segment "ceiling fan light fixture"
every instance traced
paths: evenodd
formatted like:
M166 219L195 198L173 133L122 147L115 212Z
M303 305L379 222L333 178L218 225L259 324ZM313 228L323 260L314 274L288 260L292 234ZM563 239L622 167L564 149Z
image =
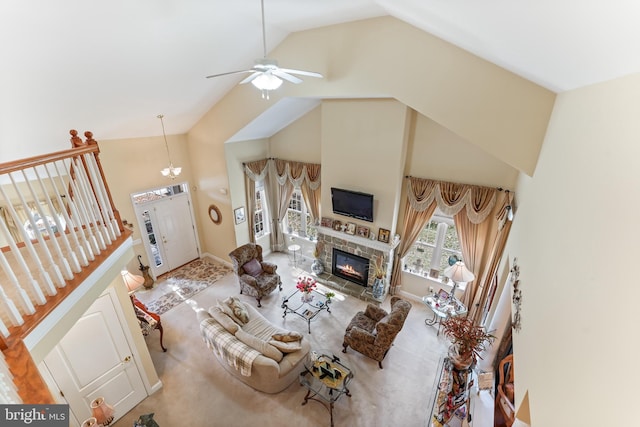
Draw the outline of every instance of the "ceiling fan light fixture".
M263 73L250 82L257 88L264 91L269 91L278 89L282 85L283 81L279 78L270 73Z

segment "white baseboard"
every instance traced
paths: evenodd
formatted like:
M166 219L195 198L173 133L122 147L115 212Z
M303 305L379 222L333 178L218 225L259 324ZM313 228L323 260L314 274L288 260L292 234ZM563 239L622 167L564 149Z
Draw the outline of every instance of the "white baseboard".
M422 297L418 296L414 294L409 293L405 291L400 290L399 295L404 297L407 299L412 300L416 302L422 302Z
M220 258L212 254L208 253L204 253L203 252L202 257L207 257L212 259L217 262L221 263L231 268L233 268L233 266L231 262L227 260L223 259Z

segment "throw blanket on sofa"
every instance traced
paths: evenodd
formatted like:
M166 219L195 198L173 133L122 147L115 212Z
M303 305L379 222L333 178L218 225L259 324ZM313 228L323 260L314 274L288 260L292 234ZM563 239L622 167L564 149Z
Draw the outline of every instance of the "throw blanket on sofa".
M253 362L261 353L256 350L237 340L235 336L231 334L213 319L204 319L201 325L201 332L204 342L231 366L238 370L243 376L250 376ZM216 337L214 340L208 337Z

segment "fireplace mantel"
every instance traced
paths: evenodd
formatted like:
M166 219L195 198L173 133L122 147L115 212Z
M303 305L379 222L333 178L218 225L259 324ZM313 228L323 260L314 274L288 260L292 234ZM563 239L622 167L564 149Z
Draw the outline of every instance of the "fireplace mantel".
M317 229L318 233L323 234L357 244L371 248L382 252L388 254L395 249L400 242L399 240L390 243L386 243L354 235L351 235L344 232L338 231L328 227L319 226Z

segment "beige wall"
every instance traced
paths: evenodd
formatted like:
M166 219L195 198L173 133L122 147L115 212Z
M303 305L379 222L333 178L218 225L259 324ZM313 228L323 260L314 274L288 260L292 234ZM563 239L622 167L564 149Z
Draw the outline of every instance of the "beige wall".
M323 147L321 142L322 130L322 109L319 105L311 111L277 133L269 139L269 156L287 160L292 160L309 163L321 163L321 154Z
M517 193L520 203L507 249L511 260L517 256L520 272L522 296L522 331L514 334L516 389L516 400L518 404L528 390L533 426L559 426L624 425L630 422L628 409L635 407L640 373L623 361L640 350L640 336L637 332L637 302L640 298L640 288L634 278L634 264L639 252L640 229L637 225L636 211L640 206L640 192L636 191L640 178L637 161L640 156L640 120L640 74L564 93L559 96L549 127L548 134L533 178L522 177Z
M114 204L119 211L122 219L134 225L132 238L137 241L141 238L140 229L131 200L130 194L145 190L184 182L188 182L193 191L192 180L192 169L190 161L186 135L166 135L172 162L176 166L182 167L182 173L173 181L161 175L160 171L169 164L163 136L141 138L99 141L101 162L105 176ZM134 248L136 255L142 255L143 262L148 265L146 253L142 244L137 244ZM137 261L135 257L128 266L130 271L137 272Z

